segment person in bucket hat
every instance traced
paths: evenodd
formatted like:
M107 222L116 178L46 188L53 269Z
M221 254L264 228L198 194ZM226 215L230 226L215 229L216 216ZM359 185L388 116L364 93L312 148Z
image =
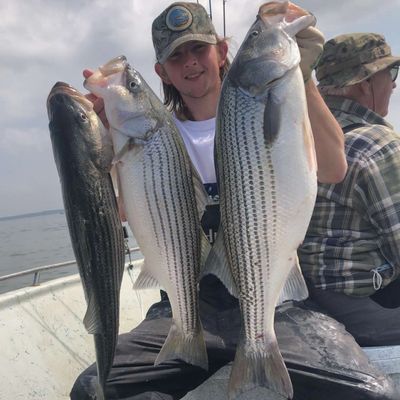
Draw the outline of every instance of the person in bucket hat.
M210 196L217 195L213 155L213 145L216 109L222 80L229 67L227 40L218 36L205 8L194 2L178 2L170 5L153 21L152 30L156 59L155 70L162 80L166 105L171 111L193 162ZM206 371L177 359L154 366L154 361L167 336L171 322L171 310L167 294L162 292L161 301L151 307L142 323L129 333L120 336L113 367L106 389L110 399L133 399L137 400L158 399L168 400L179 399L233 359L241 327L239 306L237 299L231 296L221 282L212 275L206 275L200 282L200 310L208 353L209 370ZM309 392L320 398L328 399L354 398L395 400L392 386L381 373L371 366L355 342L338 323L325 315L311 310L305 303L297 305L289 304L277 310L275 326L283 356L291 366L291 373L295 387L295 398ZM319 144L320 168L320 179L334 182L342 178L346 168L342 146L343 139L339 127L327 108L310 77L312 68L322 49L323 36L316 28L310 27L299 34L298 40L302 51L302 68L316 140ZM71 393L71 399L89 399L93 392L93 384L96 380L96 367L94 364L78 378ZM218 205L207 208L202 218L203 229L213 242L219 219ZM327 354L327 359L320 360L321 351ZM352 384L357 378L357 385Z
M400 57L392 56L391 49L382 35L374 33L356 33L341 35L326 42L316 72L316 76L321 86L345 87L357 84L369 78L377 72L393 67L393 73L398 70L400 62ZM396 76L392 75L392 80L395 80Z
M348 171L342 183L333 185L319 184L316 204L306 237L298 252L303 272L309 284L310 298L341 322L362 346L400 345L400 236L400 136L384 118L387 114L391 95L396 86L396 80L400 63L400 57L392 55L390 47L382 35L374 33L353 33L338 36L326 42L316 70L319 87L327 104L344 131Z
M363 105L384 117L387 115L390 97L393 90L396 86L395 82L397 77L400 61L400 57L391 55L391 49L383 36L375 33L356 33L341 35L327 42L316 70L316 74L321 92L327 94L341 94L353 98ZM380 82L383 76L387 77L386 82Z

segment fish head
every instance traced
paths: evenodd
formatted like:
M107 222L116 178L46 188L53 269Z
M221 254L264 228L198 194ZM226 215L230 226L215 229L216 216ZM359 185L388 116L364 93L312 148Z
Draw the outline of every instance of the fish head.
M73 158L82 155L93 161L97 169L108 171L110 168L113 155L112 143L107 132L93 108L93 104L81 93L71 86L63 82L57 82L53 87L50 92L47 99L47 109L49 121L49 128L55 156L58 169L62 162L66 162L80 164L80 160ZM64 155L68 155L69 159L65 159ZM61 150L63 155L59 154Z
M129 137L146 141L151 134L153 129L157 126L157 120L151 111L153 110L151 98L155 95L142 77L127 61L125 56L121 56L111 60L102 66L84 81L84 87L97 96L103 98L106 115L111 128Z
M289 2L270 2L261 6L255 21L249 30L232 64L229 76L232 82L244 92L253 97L262 97L272 85L277 85L284 77L298 67L300 62L300 53L295 38L295 34L312 24L316 19L310 15L302 15L295 18L293 9L289 6Z
M97 69L93 73L90 77L86 78L83 84L85 88L94 94L98 97L105 99L109 99L111 96L110 89L122 85L123 75L125 69L128 64L125 56L121 55L112 59Z

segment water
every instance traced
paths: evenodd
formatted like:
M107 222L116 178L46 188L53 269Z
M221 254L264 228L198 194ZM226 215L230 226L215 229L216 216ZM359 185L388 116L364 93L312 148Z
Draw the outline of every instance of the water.
M69 235L66 219L63 209L0 219L0 276L6 275L36 267L74 260L74 256ZM2 293L32 284L34 274L0 282L0 293ZM51 279L77 273L77 267L75 263L74 265L59 268L48 272L41 272L40 277L41 282ZM135 248L136 244L129 230L129 246Z

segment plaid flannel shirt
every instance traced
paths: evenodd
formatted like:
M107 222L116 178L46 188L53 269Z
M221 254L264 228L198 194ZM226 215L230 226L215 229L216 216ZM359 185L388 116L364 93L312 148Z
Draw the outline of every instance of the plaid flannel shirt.
M317 288L332 290L355 296L367 296L384 287L400 275L400 137L384 119L370 110L351 100L335 96L326 96L326 102L343 129L350 125L363 124L345 134L345 151L348 164L348 170L344 180L338 184L319 184L316 203L311 221L304 241L299 250L300 263L305 277Z

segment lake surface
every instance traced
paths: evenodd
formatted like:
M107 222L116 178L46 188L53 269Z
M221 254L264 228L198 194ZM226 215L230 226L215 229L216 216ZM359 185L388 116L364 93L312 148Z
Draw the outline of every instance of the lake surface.
M69 235L65 214L63 210L51 210L43 212L12 217L0 218L0 276L6 275L36 267L74 260L74 256ZM33 274L24 277L0 282L0 294L8 291L31 284L33 280ZM51 279L77 273L77 265L62 267L50 272L41 272L41 282ZM129 247L135 247L136 243L129 230Z

